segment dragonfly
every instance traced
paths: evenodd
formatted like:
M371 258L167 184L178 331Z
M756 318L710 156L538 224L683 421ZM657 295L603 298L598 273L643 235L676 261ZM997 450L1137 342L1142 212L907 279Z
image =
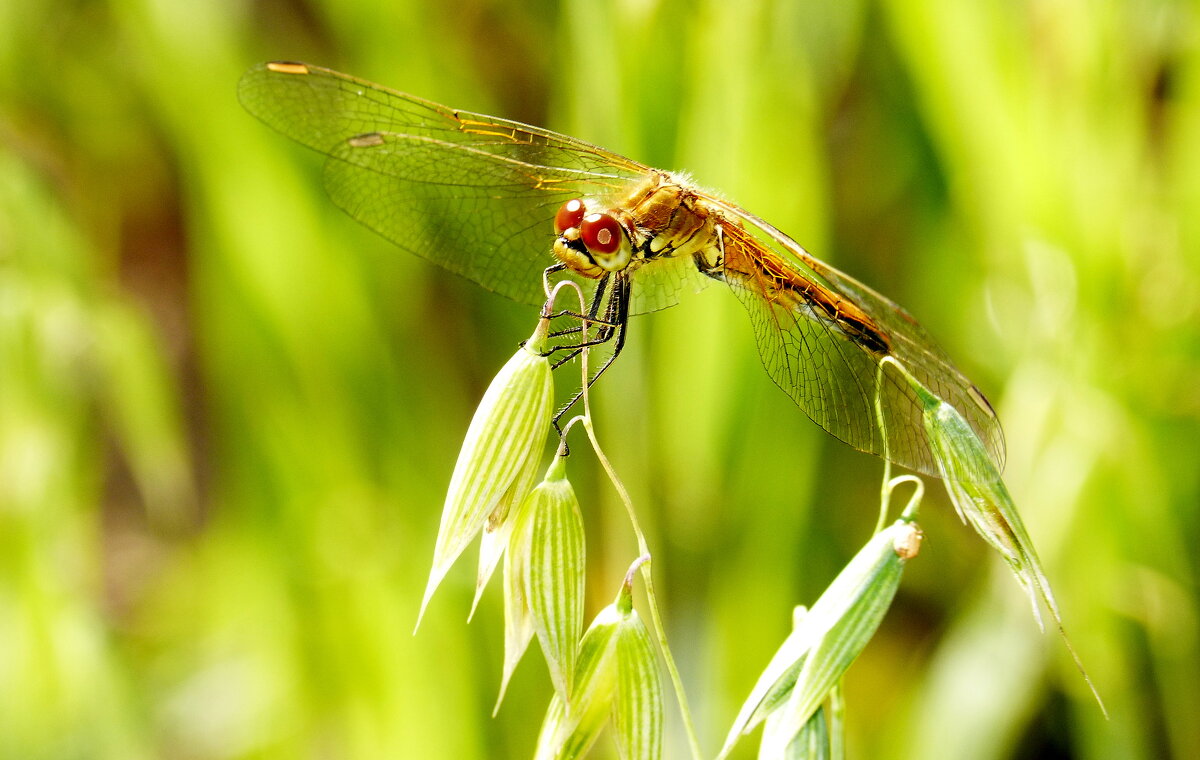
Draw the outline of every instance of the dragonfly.
M917 472L939 476L922 421L923 403L896 365L965 418L999 469L1004 459L1004 437L994 409L910 314L889 299L813 256L771 224L679 174L655 169L579 139L519 122L445 106L319 66L293 62L269 62L252 67L239 82L239 100L248 111L276 131L325 155L323 182L332 200L352 217L408 251L516 301L536 305L546 301L546 276L568 277L589 288L589 316L621 350L629 317L671 307L684 293L722 282L748 311L762 362L770 378L820 427L851 446Z

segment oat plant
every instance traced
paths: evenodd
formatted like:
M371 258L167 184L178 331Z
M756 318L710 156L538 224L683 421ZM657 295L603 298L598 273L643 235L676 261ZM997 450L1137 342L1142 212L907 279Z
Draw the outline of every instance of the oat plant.
M536 637L553 689L533 755L539 760L585 757L608 726L622 758L649 760L664 757L664 697L660 662L669 673L693 758L704 758L654 590L650 549L628 494L599 443L590 413L588 320L577 328L552 332L553 304L564 288L573 289L583 311L583 295L573 283L561 283L550 296L535 329L489 386L470 424L448 489L421 614L447 571L476 537L481 537L473 611L496 568L502 563L505 653L496 712L515 667ZM878 528L811 607L796 606L792 631L766 665L732 723L717 758L724 760L745 737L761 727L759 758L839 758L844 756L842 677L871 640L893 600L907 562L917 556L923 535L916 521L925 483L913 474L893 478L885 464ZM925 435L955 510L1003 557L1033 602L1034 616L1041 622L1039 602L1047 608L1065 640L1060 613L1033 546L985 445L955 408L932 393L890 356L881 362L877 382L882 385L885 372L896 371L922 404ZM580 427L626 509L636 541L637 557L619 584L616 599L599 612L584 631L586 544L580 500L569 480L569 435ZM581 356L581 412L562 425L559 445L539 483L540 459L553 424L553 355L564 348ZM913 485L912 494L896 520L888 524L891 501L898 486ZM634 607L635 581L641 578L650 621L649 628ZM579 343L554 345L567 334Z
M562 440L540 484L533 481L551 424L552 377L549 340L551 305L563 286L578 288L565 282L553 293L534 332L492 381L471 422L448 489L421 614L453 563L476 537L481 535L475 604L502 559L506 657L496 707L498 711L512 672L536 636L556 692L547 712L537 747L537 758L580 757L593 745L604 725L611 724L623 757L662 757L663 701L655 643L632 604L634 580L641 569L658 646L671 675L696 758L702 755L653 592L648 545L627 494L598 445L590 415L588 348L582 349L583 412L563 426ZM598 614L581 638L584 609L585 537L579 502L567 477L567 434L579 424L626 504L640 553L621 583L617 599ZM582 344L587 344L586 320L578 332Z

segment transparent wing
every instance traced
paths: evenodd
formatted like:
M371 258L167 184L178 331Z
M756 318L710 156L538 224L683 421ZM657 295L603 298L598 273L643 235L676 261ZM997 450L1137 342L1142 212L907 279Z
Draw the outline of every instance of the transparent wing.
M401 247L502 294L530 304L542 301L541 271L552 263L552 220L560 204L573 197L592 198L611 206L651 173L648 167L579 140L521 123L449 108L320 67L291 63L269 63L252 68L240 81L239 96L246 109L279 132L328 156L324 180L336 204ZM938 474L924 437L920 403L895 372L883 372L882 388L876 388L881 358L890 353L930 390L960 410L1001 466L1004 439L991 407L908 314L879 294L816 260L771 225L718 198L707 198L734 223L725 228L727 264L723 277L749 311L767 372L819 425L851 445L919 471ZM674 305L681 291L700 289L708 280L687 260L653 261L632 275L634 314ZM773 279L778 275L812 284L807 292L833 294L822 304L802 298L781 298ZM859 310L871 330L848 330L837 309L827 307L839 300Z
M630 312L635 315L657 311L676 305L682 295L701 291L714 281L702 274L690 257L670 257L656 259L639 268L633 277Z
M330 158L325 167L325 183L334 201L355 218L401 247L521 303L542 302L541 272L552 263L553 219L559 205L573 197L613 199L650 172L647 167L587 143L546 130L498 118L452 109L314 65L269 62L250 69L238 84L242 106L269 126Z
M878 371L883 356L892 356L929 390L956 408L966 419L986 447L997 467L1002 469L1005 452L1003 434L996 415L982 394L957 370L924 329L899 306L854 279L811 257L796 243L769 224L724 201L713 198L709 200L736 223L723 227L725 254L724 278L749 313L764 366L773 380L822 428L859 450L870 452L922 473L938 477L938 469L928 445L922 418L922 405L906 381L893 367ZM865 327L856 328L835 310L789 292L780 294L780 279L794 277L827 295L825 303L845 303Z

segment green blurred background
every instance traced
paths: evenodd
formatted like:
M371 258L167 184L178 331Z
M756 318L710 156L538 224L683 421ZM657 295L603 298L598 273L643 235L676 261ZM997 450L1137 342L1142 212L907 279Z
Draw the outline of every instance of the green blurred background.
M446 103L552 127L664 168L685 170L789 232L813 252L908 306L995 402L1009 435L1007 478L1047 567L1073 639L1113 716L1105 722L1054 633L1040 634L1014 581L950 508L935 480L921 515L927 538L880 633L847 678L849 750L857 758L1200 758L1200 663L1195 555L1200 477L1200 13L1191 2L748 2L661 0L388 3L3 0L0 4L0 755L4 758L527 758L551 687L536 653L521 664L499 717L490 718L502 657L500 591L491 588L470 627L471 560L450 574L415 638L412 633L446 483L470 415L488 380L532 328L535 314L395 249L339 213L320 190L320 160L249 118L235 100L238 75L262 59L310 60ZM628 350L594 397L598 430L648 525L668 625L707 751L714 753L739 703L789 627L792 604L810 603L867 536L876 517L879 462L825 437L771 383L758 363L748 321L730 294L713 287L672 310L634 320ZM618 503L581 445L570 467L589 524L589 616L610 600L636 548ZM668 758L686 756L677 717L669 718Z

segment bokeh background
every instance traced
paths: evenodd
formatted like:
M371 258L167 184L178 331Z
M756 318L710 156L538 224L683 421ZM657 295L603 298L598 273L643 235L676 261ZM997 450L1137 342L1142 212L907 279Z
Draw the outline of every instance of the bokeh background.
M320 160L249 118L235 100L238 75L262 59L310 60L449 104L550 126L663 168L684 170L788 231L813 252L907 305L996 404L1008 434L1007 479L1045 562L1073 640L1113 715L1105 722L1054 632L1040 633L1013 579L952 512L935 480L921 514L927 538L881 631L846 679L850 754L860 758L1200 758L1200 663L1196 571L1200 477L1200 13L1193 2L851 0L839 3L620 0L391 2L98 0L0 1L0 758L527 758L551 687L535 652L521 664L499 717L491 718L502 656L500 593L493 587L468 627L472 561L455 569L412 636L445 486L470 415L488 380L532 328L535 314L393 248L339 213L320 190ZM714 754L737 707L789 627L792 604L811 603L872 530L881 464L824 436L771 383L758 363L748 320L730 295L713 287L671 310L635 319L628 350L594 396L598 430L648 526L669 627L707 752ZM581 444L570 466L589 523L589 616L611 599L636 547L617 501ZM672 704L667 757L686 756Z

